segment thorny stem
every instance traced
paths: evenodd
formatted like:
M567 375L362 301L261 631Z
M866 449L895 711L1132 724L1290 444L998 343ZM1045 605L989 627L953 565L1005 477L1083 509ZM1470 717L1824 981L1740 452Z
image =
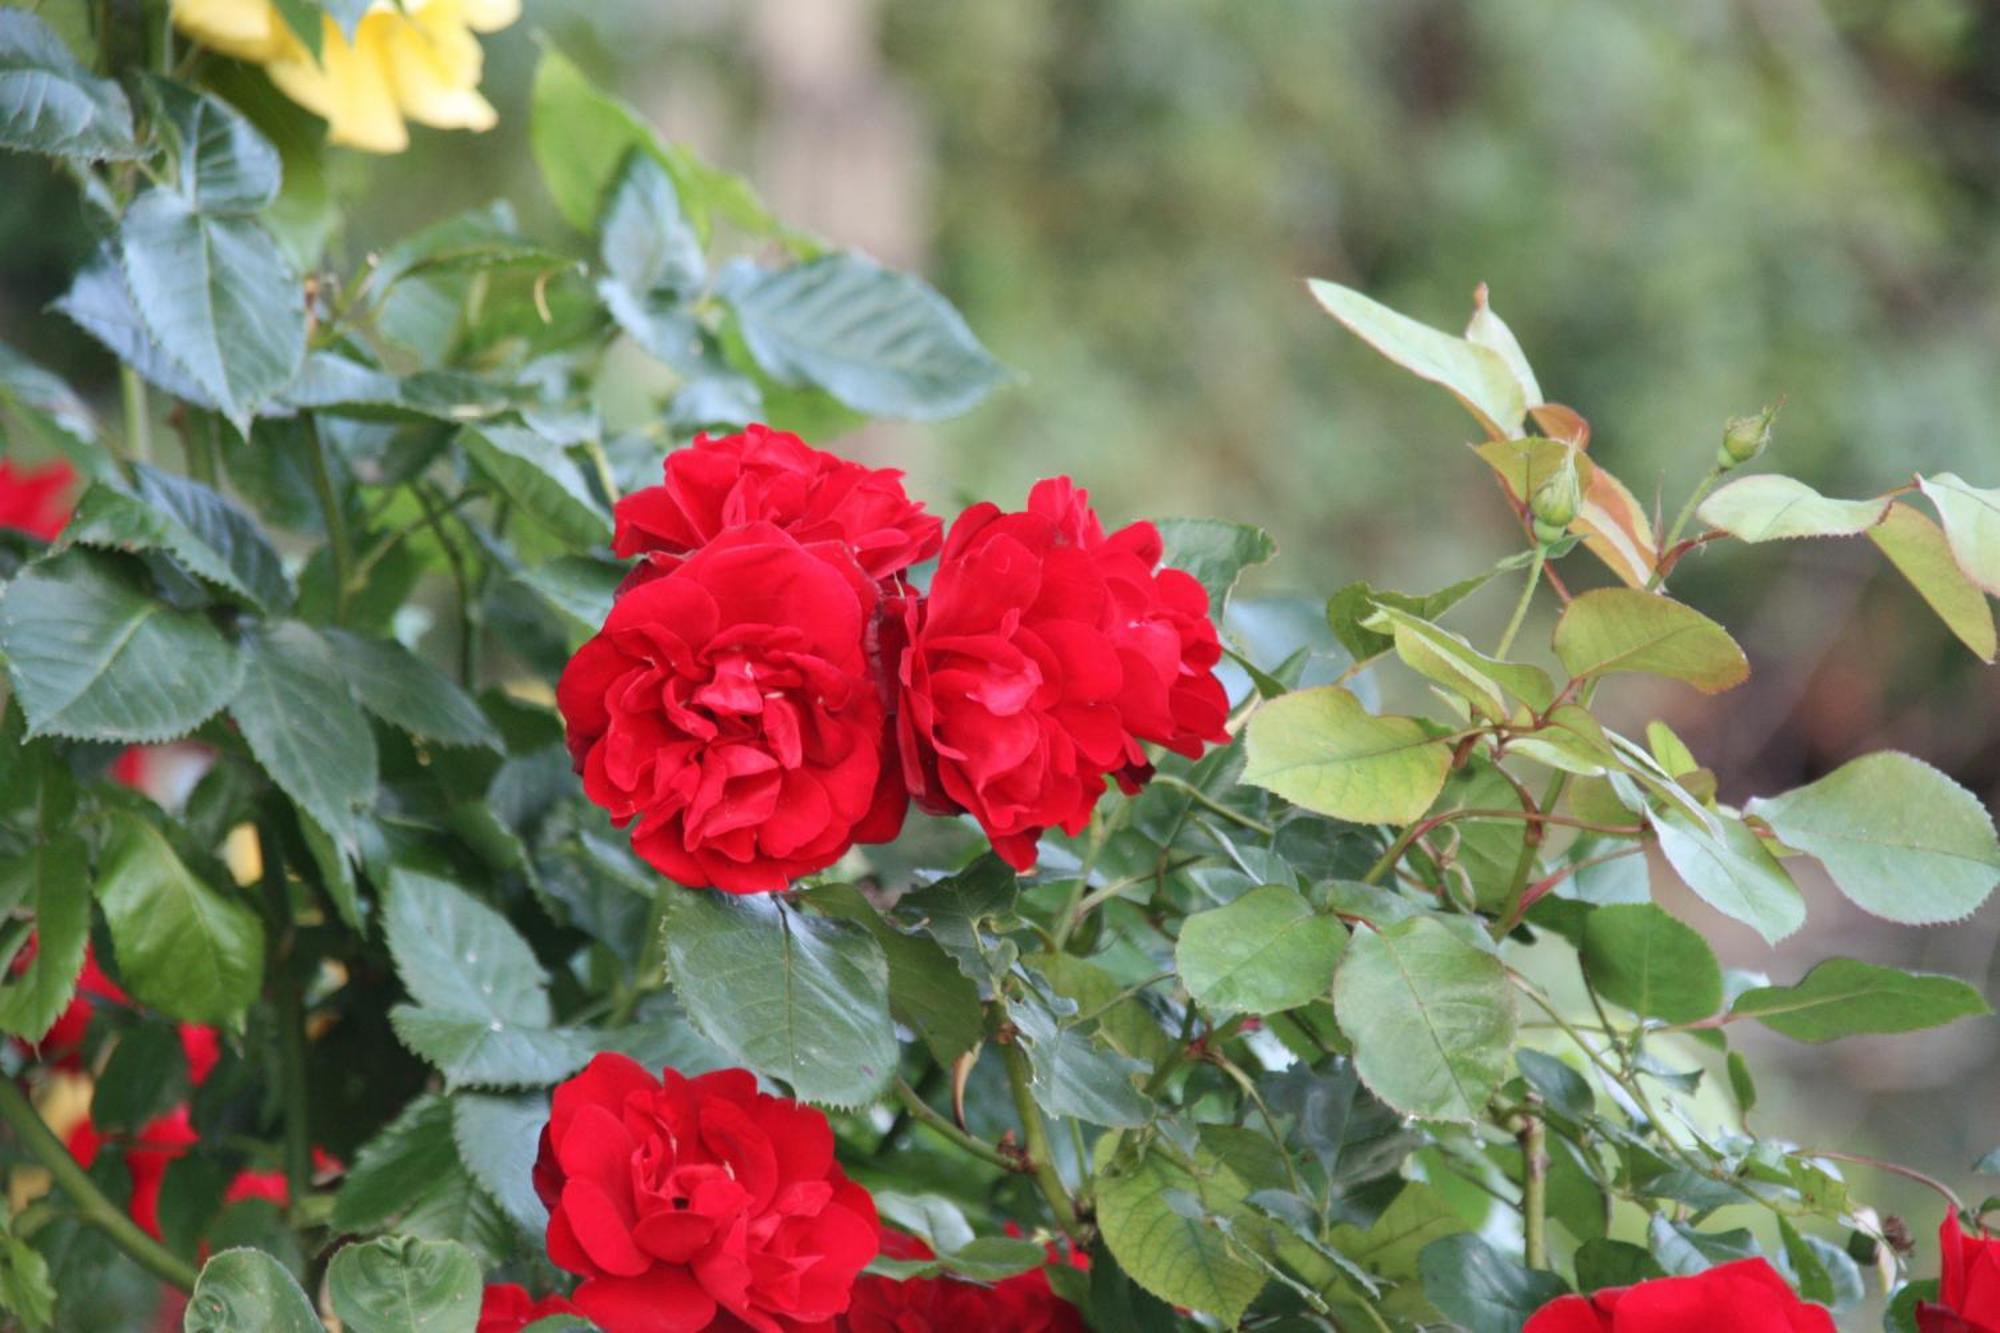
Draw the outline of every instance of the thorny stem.
M1522 1118L1522 1126L1517 1137L1523 1159L1523 1182L1522 1211L1524 1231L1524 1258L1528 1267L1537 1269L1548 1268L1546 1220L1549 1158L1547 1152L1545 1123L1539 1112L1539 1100L1531 1094Z
M1026 1056L1017 1043L1010 1043L1001 1048L1018 1116L1022 1124L1028 1169L1048 1204L1060 1228L1074 1240L1081 1240L1081 1226L1071 1199L1056 1167L1046 1126L1031 1089L1031 1075Z
M931 1107L914 1088L899 1076L895 1083L895 1092L899 1101L913 1119L929 1128L959 1148L990 1164L1011 1172L1022 1170L1022 1164L1008 1157L991 1145L960 1129L948 1118Z

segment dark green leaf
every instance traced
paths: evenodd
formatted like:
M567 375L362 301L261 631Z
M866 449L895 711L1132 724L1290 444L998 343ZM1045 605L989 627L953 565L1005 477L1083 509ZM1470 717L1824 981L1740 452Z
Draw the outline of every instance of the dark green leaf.
M109 453L100 445L98 426L87 404L61 378L0 343L0 408L21 426L22 437L37 437L66 456L89 476L103 476L113 472Z
M102 247L80 271L67 292L53 306L157 388L196 407L215 411L218 402L155 342L141 319L114 247Z
M245 116L223 100L162 79L148 78L145 90L160 114L159 121L173 135L178 190L194 210L211 215L258 212L276 200L283 179L279 153Z
M222 707L236 691L244 668L237 652L203 617L172 609L133 584L113 561L77 550L31 566L7 586L0 602L0 652L6 653L9 677L33 733L114 742L163 741L186 735Z
M479 1187L460 1159L454 1142L451 1104L443 1097L428 1094L411 1103L401 1114L364 1146L344 1178L332 1212L331 1225L341 1232L373 1232L393 1225L400 1234L463 1241L495 1259L510 1251L514 1227L497 1203Z
M1219 1021L1240 1013L1269 1014L1293 1008L1326 995L1348 934L1335 917L1318 915L1296 890L1283 885L1265 885L1251 890L1222 907L1194 914L1185 920L1174 954L1186 988Z
M235 594L267 613L281 613L290 605L294 594L280 558L252 517L213 490L193 480L135 462L130 489L120 481L100 481L84 495L61 539L64 545L97 546L130 551L158 549L170 552L194 574Z
M1017 876L997 855L984 854L963 870L925 888L904 895L895 906L896 917L933 938L979 987L982 996L991 996L1011 968L1018 952L1012 942L986 932L986 923L1013 919L1019 886Z
M1729 1083L1740 1112L1746 1117L1754 1109L1757 1099L1757 1090L1748 1062L1739 1051L1730 1051L1727 1056L1726 1067Z
M1516 1052L1516 1062L1527 1082L1550 1108L1574 1121L1584 1121L1594 1111L1594 1096L1588 1082L1566 1062L1542 1052L1525 1048Z
M186 1063L177 1029L163 1024L142 1024L122 1032L94 1087L90 1108L91 1121L98 1130L112 1134L138 1130L148 1119L186 1094L181 1078Z
M934 940L924 935L906 933L885 919L853 886L828 884L813 891L808 901L821 914L856 924L867 930L883 950L889 969L889 999L894 1018L916 1031L940 1066L946 1067L974 1045L982 1036L983 1016L978 988Z
M322 1333L323 1327L304 1291L285 1268L269 1255L253 1249L227 1249L213 1256L203 1267L184 1316L184 1333Z
M482 1294L480 1263L473 1253L457 1243L395 1236L349 1245L336 1253L328 1269L328 1290L334 1313L350 1328L377 1333L475 1333Z
M1656 1214L1651 1220L1648 1230L1648 1245L1654 1257L1669 1276L1684 1276L1704 1271L1711 1267L1741 1259L1761 1257L1761 1252L1750 1232L1742 1229L1719 1232L1700 1232L1689 1226Z
M1197 1201L1200 1210L1226 1214L1241 1211L1248 1191L1232 1171L1204 1153L1191 1168L1175 1160L1157 1146L1136 1162L1118 1164L1097 1178L1097 1219L1104 1240L1121 1267L1136 1283L1166 1302L1216 1316L1227 1326L1234 1326L1265 1285L1265 1271L1243 1257L1219 1229L1173 1205L1172 1196L1187 1196Z
M19 970L0 980L0 1030L38 1043L70 1003L85 953L90 925L89 862L87 850L77 835L67 832L35 840L20 854L0 858L0 882L11 907L33 906L38 942L36 955Z
M735 312L744 341L760 367L784 384L815 384L851 408L874 415L923 419L953 416L971 408L1007 377L947 300L919 279L884 268L863 255L843 251L775 272L740 265L725 272L720 290Z
M485 1189L525 1234L540 1239L545 1231L549 1213L538 1196L532 1178L541 1132L550 1115L548 1098L538 1095L504 1096L465 1093L452 1097L452 1135L460 1160L476 1182Z
M139 156L129 103L116 82L91 76L43 20L31 12L12 8L0 11L0 147L88 160Z
M160 831L143 817L120 810L108 814L108 831L99 862L96 892L106 917L124 985L135 997L170 1016L187 1022L235 1025L259 993L263 979L264 933L257 915L235 893L221 891L202 881L181 861Z
M1032 1071L1031 1088L1037 1103L1053 1117L1072 1116L1092 1123L1118 1128L1138 1128L1154 1117L1156 1107L1134 1084L1134 1077L1149 1072L1149 1064L1121 1054L1093 1038L1091 1025L1075 1023L1078 1014L1075 1003L1039 986L1008 1003L1007 1014L1017 1029Z
M551 1085L579 1071L597 1050L586 1032L579 1030L534 1028L456 1010L442 1010L398 1004L389 1015L399 1041L442 1073L447 1090L468 1087L515 1088Z
M1588 1293L1608 1287L1621 1287L1665 1276L1664 1271L1647 1250L1633 1244L1595 1237L1580 1246L1574 1261L1578 1290Z
M801 1099L851 1108L872 1100L888 1082L896 1066L896 1047L889 1009L888 967L880 945L861 927L803 916L774 897L673 889L665 929L669 969L677 992L697 1030L756 1072L786 1081Z
M1730 1019L1753 1018L1795 1040L1817 1043L1853 1035L1906 1032L1943 1025L1964 1017L1991 1013L1989 1006L1976 988L1957 978L1912 972L1836 957L1815 965L1796 985L1761 987L1739 994L1730 1010Z
M495 426L462 431L460 439L469 457L528 514L566 542L584 547L607 544L612 534L610 519L586 487L581 473L561 448L532 431L521 427Z
M253 754L281 789L344 848L355 845L355 813L373 806L377 784L377 755L372 730L353 700L326 641L312 626L289 620L254 631L243 639L244 679L229 708Z
M1254 526L1211 518L1168 518L1154 521L1164 543L1163 565L1185 571L1202 583L1209 596L1210 614L1218 619L1243 570L1268 562L1276 553L1276 544L1267 532Z
M446 745L502 748L500 735L469 695L435 667L395 641L368 638L333 629L326 636L345 677L364 709L418 737Z
M1719 965L1701 934L1651 903L1605 906L1591 913L1585 924L1581 960L1588 980L1601 996L1643 1017L1679 1023L1711 1017L1722 1005L1722 979Z
M1519 1333L1530 1316L1547 1303L1567 1293L1567 1287L1555 1273L1528 1269L1498 1253L1476 1235L1465 1233L1432 1241L1420 1252L1419 1269L1426 1297L1466 1333Z

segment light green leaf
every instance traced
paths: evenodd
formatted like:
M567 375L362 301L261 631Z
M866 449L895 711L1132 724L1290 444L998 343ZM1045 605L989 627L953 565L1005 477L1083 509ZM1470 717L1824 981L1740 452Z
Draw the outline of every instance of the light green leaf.
M29 724L29 733L118 742L158 742L185 736L221 708L237 690L244 668L237 652L203 616L173 609L133 584L115 562L86 552L69 552L29 567L8 585L0 599L0 649L7 657L8 675Z
M1334 980L1334 1006L1342 1029L1354 1043L1355 1068L1375 1095L1404 1113L1426 1119L1472 1121L1480 1115L1505 1077L1516 1026L1514 998L1499 957L1470 943L1434 917L1420 916L1380 929L1358 927Z
M1917 478L1924 494L1937 508L1952 552L1964 573L1989 594L2000 597L2000 488L1977 488L1951 473L1941 473L1934 476Z
M1857 501L1826 498L1804 483L1779 473L1746 477L1719 488L1697 510L1700 521L1748 543L1797 538L1854 536L1867 531L1882 520L1891 502L1887 497Z
M217 401L156 343L138 312L114 245L103 245L78 273L67 292L52 305L157 388L196 407L215 410Z
M1366 1230L1350 1225L1335 1226L1328 1239L1329 1246L1371 1276L1398 1284L1385 1303L1388 1314L1406 1316L1411 1322L1436 1316L1427 1303L1417 1304L1416 1284L1408 1280L1418 1277L1421 1252L1435 1240L1464 1231L1465 1224L1439 1191L1426 1184L1412 1183L1404 1185L1381 1215Z
M1599 995L1643 1017L1683 1024L1706 1018L1720 1010L1724 998L1720 966L1701 934L1652 903L1601 906L1586 917L1580 956L1587 979Z
M1982 660L1991 663L2000 651L2000 634L1996 634L1992 610L1984 592L1960 568L1941 527L1907 503L1893 503L1883 521L1868 532L1871 539L1954 634Z
M1265 1286L1266 1274L1202 1216L1191 1216L1173 1205L1176 1197L1193 1197L1205 1211L1226 1215L1242 1212L1248 1190L1230 1169L1204 1151L1191 1167L1176 1161L1158 1146L1135 1163L1117 1164L1097 1178L1097 1220L1104 1240L1118 1264L1140 1287L1168 1303L1213 1315L1233 1328Z
M1737 997L1729 1012L1730 1019L1753 1018L1795 1040L1817 1043L1853 1035L1897 1033L1941 1026L1963 1017L1989 1014L1993 1011L1975 987L1955 977L1911 972L1835 957L1818 963L1796 985L1753 988Z
M204 1264L187 1306L182 1326L186 1333L322 1333L324 1328L302 1288L280 1262L259 1250L244 1248L221 1251Z
M1328 601L1327 620L1337 640L1357 663L1392 650L1394 636L1369 629L1363 623L1383 607L1393 607L1420 619L1433 622L1514 563L1505 561L1486 571L1441 590L1420 596L1375 589L1365 582L1353 582L1339 589Z
M1044 988L1044 981L1028 992L1008 1001L1007 1012L1026 1051L1032 1073L1031 1088L1038 1104L1053 1117L1069 1116L1114 1128L1139 1128L1152 1120L1157 1107L1135 1086L1134 1078L1150 1072L1151 1065L1113 1050L1093 1037L1092 1025L1080 1023L1076 1004Z
M1219 1021L1240 1013L1269 1014L1300 1006L1326 994L1348 936L1336 918L1318 915L1295 889L1281 884L1256 887L1223 907L1191 915L1184 921L1175 954L1182 980L1191 995Z
M481 1268L473 1252L456 1243L395 1236L346 1246L336 1253L328 1269L328 1290L334 1312L347 1327L372 1333L475 1333L482 1296Z
M1310 293L1330 314L1377 351L1419 377L1448 389L1479 421L1488 434L1495 439L1520 437L1527 406L1522 384L1505 357L1491 347L1449 335L1411 319L1345 286L1318 279L1307 279Z
M1908 755L1887 751L1861 756L1806 787L1749 804L1750 813L1765 820L1780 840L1819 859L1843 894L1867 911L1901 924L1920 925L1960 920L1976 909L2000 881L2000 844L1991 817L1977 797L1936 769Z
M0 9L0 147L87 160L134 158L139 155L129 103L116 81L90 76L55 32L38 15L19 9Z
M780 271L737 265L725 271L718 290L734 311L745 343L759 366L784 385L815 385L854 410L882 416L925 420L953 416L974 406L1008 377L945 298L917 277L887 269L855 252L837 252Z
M264 934L258 915L234 893L219 891L198 878L178 857L161 832L141 816L118 809L107 814L108 832L99 860L96 894L103 908L126 988L139 1000L181 1021L235 1026L260 993L263 978Z
M802 1100L849 1107L868 1102L883 1090L896 1068L896 1046L889 1008L888 966L880 946L860 927L804 916L772 896L737 896L708 891L665 890L672 894L665 930L670 975L695 1028L754 1071L787 1082Z
M641 299L656 294L690 294L700 287L705 271L701 239L684 216L672 178L658 160L642 150L630 152L615 181L601 222L600 255L612 277L630 296Z
M306 352L303 286L268 233L251 217L200 214L178 195L157 188L142 195L127 212L120 231L120 254L133 305L152 337L246 436L251 417L292 380Z
M810 905L824 915L856 924L867 930L883 950L889 969L889 994L892 1014L921 1037L940 1067L947 1067L980 1040L983 1030L983 1015L978 988L934 939L924 935L907 933L888 921L852 885L823 885L810 893Z
M1304 808L1349 822L1407 824L1422 816L1436 799L1450 768L1450 745L1435 739L1413 718L1372 716L1352 693L1336 685L1294 692L1263 704L1250 718L1244 782L1270 790Z
M377 751L368 722L354 702L325 639L312 626L288 620L253 631L243 640L244 677L229 709L251 751L281 789L345 849L355 845L355 812L373 806L377 785Z
M134 462L130 489L121 480L101 480L85 493L61 538L62 546L83 545L131 551L158 549L170 552L196 575L233 593L268 613L280 613L290 605L294 594L280 557L251 516L215 491L191 479Z
M413 999L426 1007L531 1028L548 1027L552 1013L546 992L548 976L529 947L502 915L454 883L399 866L390 873L383 914L385 935L399 974Z
M149 75L144 90L158 112L157 123L172 136L178 190L194 210L211 215L260 212L277 198L283 178L279 152L243 114L219 98Z
M1263 529L1250 525L1209 518L1167 518L1154 521L1164 543L1163 565L1187 572L1201 582L1208 593L1210 613L1218 619L1243 570L1266 563L1276 554L1276 543Z
M1656 812L1651 820L1663 856L1692 891L1715 909L1756 929L1768 942L1775 943L1795 932L1805 919L1805 902L1785 869L1742 821L1719 814L1696 820L1683 810Z
M1556 691L1547 674L1537 667L1500 661L1475 649L1464 638L1394 606L1384 604L1365 623L1369 629L1392 634L1396 653L1411 669L1467 699L1478 710L1494 720L1506 720L1514 714L1510 699L1525 703L1538 714L1550 708Z
M539 1239L545 1234L548 1214L534 1187L532 1175L538 1152L539 1136L550 1115L549 1099L542 1095L507 1096L467 1093L450 1098L453 1141L460 1160L475 1181L492 1196L525 1235Z
M503 747L499 733L471 697L435 667L395 641L365 638L339 630L328 630L326 635L341 669L364 709L418 737L450 746L481 746L498 750Z
M1558 622L1553 642L1557 656L1573 677L1588 677L1617 672L1643 672L1684 681L1709 694L1732 688L1747 678L1750 669L1742 650L1721 626L1691 608L1658 595L1627 588L1606 588L1584 593L1571 602Z
M459 438L471 459L525 511L559 537L577 547L607 544L612 534L611 521L585 485L581 472L561 448L527 428L506 426L464 429Z

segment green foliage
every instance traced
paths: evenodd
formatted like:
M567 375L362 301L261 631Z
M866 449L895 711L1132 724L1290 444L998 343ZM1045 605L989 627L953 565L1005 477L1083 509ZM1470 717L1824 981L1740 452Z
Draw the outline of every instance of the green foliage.
M1168 1303L1207 1311L1228 1322L1238 1321L1266 1284L1266 1276L1209 1217L1241 1212L1248 1188L1227 1166L1204 1153L1189 1162L1179 1161L1162 1145L1127 1163L1113 1165L1098 1181L1098 1219L1105 1241L1125 1273L1146 1290Z
M1617 672L1643 672L1685 681L1708 693L1730 689L1747 678L1750 669L1743 653L1724 629L1695 610L1667 599L1628 589L1601 589L1577 597L1565 610L1555 630L1555 653L1573 677L1589 678Z
M1677 1024L1709 1017L1722 1006L1723 986L1720 967L1701 934L1650 903L1601 907L1589 914L1585 924L1580 958L1586 978L1599 995L1645 1018L1656 1018Z
M1287 694L1258 710L1251 721L1244 781L1265 788L1315 813L1351 822L1407 824L1422 816L1440 791L1451 766L1451 748L1413 718L1371 716L1353 693L1336 685Z
M168 1015L189 1022L237 1025L260 991L266 940L257 916L234 892L210 885L184 863L158 828L143 816L121 811L110 814L108 832L98 863L96 893L131 994Z
M479 1262L471 1252L454 1243L387 1236L370 1242L351 1244L336 1253L328 1269L328 1290L334 1313L349 1327L381 1330L385 1333L470 1333L478 1321L482 1285Z
M0 146L86 160L130 158L138 155L129 103L116 81L91 76L53 31L38 16L20 9L0 13Z
M1815 965L1796 985L1755 987L1738 995L1730 1008L1729 1019L1752 1018L1796 1040L1817 1043L1857 1034L1906 1032L1942 1025L1962 1017L1987 1014L1992 1011L1977 989L1953 977L1919 974L1836 957Z
M1295 1008L1325 994L1346 941L1346 932L1334 917L1317 915L1297 891L1283 884L1257 887L1223 907L1190 916L1183 925L1175 952L1182 981L1194 999L1219 1019L1240 1013L1267 1014Z
M247 1249L222 1250L206 1263L188 1305L184 1327L191 1333L313 1333L322 1326L311 1304L291 1274L275 1260L259 1250Z

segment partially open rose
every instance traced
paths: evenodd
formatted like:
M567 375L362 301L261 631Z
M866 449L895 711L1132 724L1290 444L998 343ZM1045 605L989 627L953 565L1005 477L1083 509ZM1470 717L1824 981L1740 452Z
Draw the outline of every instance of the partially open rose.
M690 1079L669 1068L658 1080L625 1056L605 1054L556 1089L534 1174L536 1189L551 1212L546 1241L552 1262L585 1278L572 1298L578 1308L608 1332L687 1333L713 1327L780 1333L816 1328L846 1310L857 1275L877 1252L877 1217L869 1193L848 1180L834 1159L832 1132L822 1112L760 1092L747 1070L723 1070Z

